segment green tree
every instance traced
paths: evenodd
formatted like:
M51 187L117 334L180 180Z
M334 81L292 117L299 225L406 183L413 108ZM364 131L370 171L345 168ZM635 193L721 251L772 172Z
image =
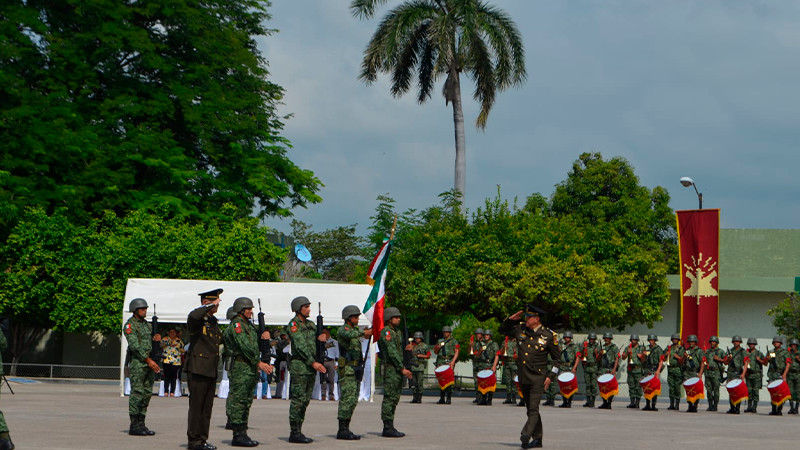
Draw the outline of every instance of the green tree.
M269 2L258 0L210 0L205 2L86 0L43 1L37 0L11 0L0 3L0 104L0 165L10 176L0 186L0 204L10 204L14 211L10 219L3 209L0 226L4 238L26 206L39 206L51 214L58 208L66 207L69 219L84 225L108 209L124 215L128 210L166 208L173 214L204 220L219 215L223 204L234 204L237 216L289 215L292 208L318 202L320 182L310 171L301 169L288 158L290 143L279 135L284 125L276 110L283 96L283 89L268 80L267 62L257 49L255 38L273 33L265 24Z
M796 338L800 339L800 298L797 292L787 293L783 301L773 308L766 312L772 319L773 323L779 334L792 338Z
M362 238L356 235L357 224L337 227L318 232L312 231L311 226L301 221L295 219L291 221L292 234L296 242L304 244L312 253L312 263L323 279L347 282L357 282L362 283L367 270L363 266L367 265Z
M368 84L375 82L379 72L392 74L391 94L397 98L410 91L416 77L417 101L423 103L431 97L436 82L445 76L442 93L447 104L452 103L455 132L455 176L454 189L464 197L466 182L466 150L460 79L462 72L475 83L473 98L480 103L480 112L476 120L476 126L483 131L498 92L522 84L526 76L522 38L517 26L505 12L480 0L416 0L404 2L390 11L382 20L365 50L360 78ZM377 6L388 3L388 0L352 0L351 10L355 16L368 19L374 17Z

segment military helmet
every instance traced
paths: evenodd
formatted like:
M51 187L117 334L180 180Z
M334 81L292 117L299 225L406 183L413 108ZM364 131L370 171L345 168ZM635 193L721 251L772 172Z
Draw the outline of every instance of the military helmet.
M423 339L424 337L422 332L420 331L416 331L413 336L414 339L418 338Z
M481 328L476 328L474 334L483 334L484 332L485 331Z
M233 307L229 307L226 313L226 319L230 321L231 320L237 316L237 314Z
M679 340L681 339L680 334L679 334L675 333L677 334L672 334L670 339L673 340Z
M492 336L493 334L491 329L486 329L483 334L485 335Z
M629 340L634 340L639 341L639 335L637 334L631 334L629 338Z
M563 333L563 337L566 338L573 338L573 333L570 331L566 331Z
M398 308L394 307L389 307L384 310L384 320L388 320L393 318L394 317L401 317L401 314Z
M653 340L657 341L658 339L656 335L654 334L649 334L647 338L648 342L649 340Z
M797 338L793 338L789 340L789 345L800 345L800 340L797 339Z
M738 335L734 335L731 342L733 343L737 342L741 343L742 341L742 340L741 336Z
M250 308L251 310L254 306L251 299L246 297L238 297L234 302L232 307L235 313L238 314L242 312L242 310Z
M587 339L597 339L597 337L596 333L592 332L591 332L589 333L588 334Z
M716 336L712 336L709 338L709 342L712 342L719 343L719 338Z
M359 307L354 305L349 305L345 307L344 307L342 311L342 319L348 320L347 319L354 315L360 315L361 311Z
M757 339L753 337L749 337L751 338L748 338L747 343L748 345L753 344L758 344Z
M452 332L452 327L448 326L443 326L442 328L442 332Z
M603 339L613 339L613 334L611 332L607 332L603 334Z
M303 296L299 296L294 298L291 302L291 310L294 312L299 312L302 307L306 305L310 305L310 301L307 297Z
M773 345L776 342L780 342L782 345L784 342L783 337L779 336L775 336L772 341Z
M688 342L698 342L698 339L696 335L689 335L686 340Z
M136 298L132 300L131 301L129 305L129 311L133 313L134 312L138 309L143 308L148 308L148 304L147 304L146 300L145 300L141 298Z

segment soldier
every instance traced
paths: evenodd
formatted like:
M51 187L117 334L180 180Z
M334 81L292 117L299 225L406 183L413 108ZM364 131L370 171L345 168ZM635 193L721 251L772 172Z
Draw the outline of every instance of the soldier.
M340 398L338 409L339 428L336 438L344 440L359 440L360 436L355 434L348 428L355 408L358 402L359 390L359 385L363 376L364 365L360 338L370 338L372 334L372 329L360 330L358 325L361 312L358 306L348 305L342 311L342 317L345 321L344 325L340 328L338 333L340 350L338 374L339 374Z
M630 400L630 404L625 407L639 409L640 400L643 393L640 382L642 378L643 368L643 362L645 358L645 347L639 344L639 336L636 334L631 334L629 338L630 343L627 349L622 353L621 358L628 361L627 368L627 380Z
M798 351L798 346L800 342L797 338L792 338L789 342L789 352L791 360L790 368L788 373L787 380L792 398L790 402L790 410L787 414L798 414L798 407L800 404L800 351Z
M779 336L775 336L773 340L773 351L767 354L766 359L768 366L767 378L768 383L778 380L782 380L786 382L788 373L791 363L791 358L788 351L782 347L783 343L783 338ZM775 415L782 416L783 401L779 406L773 402L771 411L768 415Z
M287 325L291 348L290 379L290 409L289 413L290 433L289 443L312 443L313 439L306 437L302 432L302 427L315 382L316 372L326 373L325 367L315 359L316 351L316 341L325 342L324 334L316 337L316 324L309 319L310 311L310 300L302 295L293 299L291 303L291 309L296 315Z
M616 377L620 357L618 347L612 342L613 336L611 332L606 332L603 336L604 344L601 348L600 374L611 374ZM614 396L610 396L608 399L604 399L602 404L597 409L612 409L611 406Z
M230 368L230 354L227 346L223 346L221 353L221 357L223 369L223 378L228 377L228 371ZM226 421L225 430L233 430L233 427L230 421L230 415L232 398L230 394L226 399ZM234 310L233 305L226 310L226 319L230 322L238 315Z
M253 393L257 385L259 371L263 371L269 374L273 372L273 367L260 360L259 337L257 328L252 323L253 301L245 296L235 299L232 310L237 314L223 333L224 344L230 359L229 373L230 385L230 393L228 398L230 422L233 432L232 446L249 447L258 446L258 442L251 439L247 434L249 413L253 398ZM264 331L260 339L270 339L269 331Z
M145 418L152 394L154 379L154 375L161 372L158 363L151 359L152 341L160 341L160 335L153 336L151 326L146 320L148 306L146 301L140 297L130 301L129 310L133 314L126 322L123 329L128 345L130 359L129 368L131 391L129 399L129 407L130 423L129 434L137 436L151 436L156 434L145 426Z
M499 356L499 345L492 340L492 331L489 329L485 329L483 335L483 347L477 356L479 362L478 371L487 370L492 370L495 374L496 372ZM494 392L490 391L480 395L478 403L480 405L487 405L491 406ZM476 384L476 391L477 389L477 382Z
M723 350L719 348L719 338L713 335L709 340L709 347L705 352L705 388L707 393L709 406L706 410L714 412L718 410L720 385L724 374L724 354Z
M186 371L188 376L189 392L189 403L187 433L189 450L213 450L217 447L207 443L215 393L217 373L220 357L220 346L222 337L217 320L214 316L218 309L222 289L217 289L200 294L201 306L190 312L187 319L187 326L190 344L186 359Z
M558 382L554 383L551 383L548 387L544 392L545 400L542 404L544 406L555 406L555 399L559 391ZM555 359L548 355L547 358L547 368L548 374L554 367L557 368L561 366L561 355Z
M694 377L702 378L705 366L704 359L704 353L702 349L697 346L698 339L696 335L689 335L687 338L687 342L690 346L686 350L684 357L681 361L682 372L684 381ZM690 403L687 398L689 405L687 412L696 413L699 401L691 402Z
M738 378L744 381L745 350L741 348L742 338L736 334L732 339L733 349L729 349L724 359L724 363L728 366L727 373L726 384L731 381ZM729 399L730 407L726 414L740 414L740 408L741 402L734 405L732 400Z
M384 424L382 436L396 438L405 436L405 434L395 429L393 424L396 407L399 401L403 382L402 377L412 378L411 372L403 366L403 342L402 335L397 328L401 319L400 311L394 307L389 307L384 310L385 326L380 333L378 344L384 369L384 395L381 407L381 418ZM411 346L410 342L407 347Z
M660 346L657 345L657 336L654 334L649 334L647 339L649 346L645 349L644 354L645 358L643 368L645 376L653 375L656 378L660 378L660 374L663 366L663 351ZM646 400L646 406L641 410L648 411L659 411L656 407L657 396L653 396L651 400Z
M0 449L5 450L13 450L15 447L10 438L9 430L2 411L0 411ZM2 324L0 332L0 378L4 375L2 359L2 352L6 350L8 343L5 334L8 330L8 318L2 320Z
M483 332L485 331L481 328L476 328L470 343L470 354L473 360L473 379L475 388L475 398L472 402L476 404L481 400L481 395L477 388L478 384L477 372L483 369L479 369L480 364L479 357L484 347Z
M502 381L506 388L506 399L502 404L516 404L516 396L517 390L515 386L514 379L517 373L516 358L517 345L514 337L506 337L502 350L502 358L503 372Z
M330 329L325 328L322 332L325 337L325 341L324 366L326 370L326 376L321 378L320 390L322 402L326 400L326 391L328 401L335 401L334 387L337 368L337 362L339 358L339 345L337 341L331 337Z
M421 399L424 391L424 376L427 366L427 361L430 359L431 353L428 346L423 341L423 333L420 331L416 331L413 336L412 354L413 358L411 371L413 376L414 384L413 397L411 403L421 403Z
M595 405L595 399L598 394L597 378L598 364L602 357L601 353L600 346L597 342L597 336L595 332L590 332L587 337L587 341L584 341L581 353L581 359L584 371L584 375L586 394L586 401L583 407L588 407L593 408Z
M748 348L745 354L745 361L744 370L746 383L748 391L748 406L744 412L747 413L757 413L757 407L759 400L759 392L762 386L762 377L763 371L762 366L767 364L762 352L756 348L757 342L756 338L750 337L747 341Z
M671 339L671 343L664 353L664 363L667 367L668 373L667 377L669 393L670 403L668 410L680 410L681 389L683 378L681 368L681 364L685 355L685 349L681 343L679 334L672 334Z
M517 362L519 369L519 378L520 388L527 407L527 420L521 432L520 439L522 448L542 448L543 431L542 422L539 410L540 399L543 393L553 382L558 372L558 368L547 371L547 354L557 361L560 357L560 350L554 333L542 325L540 316L544 311L532 305L528 305L524 311L519 311L505 319L500 328L502 333L516 338L519 348ZM524 317L525 322L521 325L520 320Z
M564 345L561 349L561 359L560 372L571 372L575 375L578 362L577 354L579 353L577 345L573 342L573 333L570 331L565 331L563 338ZM573 396L567 398L562 395L563 400L559 408L571 408L572 400ZM551 383L556 385L559 383Z
M442 328L443 338L434 346L434 351L437 355L435 365L437 368L444 365L449 365L451 370L455 370L455 366L459 353L459 344L452 336L452 329L449 325ZM437 404L451 404L452 385L446 388L441 390L440 398Z

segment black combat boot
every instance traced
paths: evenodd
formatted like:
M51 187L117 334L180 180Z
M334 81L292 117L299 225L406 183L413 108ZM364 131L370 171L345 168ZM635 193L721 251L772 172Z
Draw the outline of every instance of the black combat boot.
M680 399L678 398L679 399L675 399L675 404L674 409L678 411L680 410Z
M337 434L336 439L345 440L359 440L360 436L353 433L349 428L350 420L339 419L339 429Z
M524 398L520 398L519 403L516 405L522 407L526 406L526 404Z
M0 450L12 450L16 448L10 438L10 436L8 432L3 432L5 433L0 433Z
M657 407L656 409L656 404L658 397L656 396L654 396L651 401L651 407L650 411L658 411Z
M544 401L543 406L555 406L554 404L554 400L549 398L547 398L545 402Z
M635 404L634 405L635 409L639 409L640 407L640 398L636 398L635 400Z
M484 394L479 394L478 398L477 399L477 405L486 405L487 399L486 401L487 396Z
M302 434L301 429L301 424L297 422L290 422L290 432L289 443L303 443L305 444L313 442L313 439L309 438Z
M437 404L445 404L445 396L446 394L444 390L442 390L440 394L440 398Z
M777 411L777 407L773 404L772 403L770 413L767 414L770 415L778 415Z
M139 424L140 428L144 434L142 435L146 436L150 436L155 435L154 431L148 429L145 424L145 415L140 415L138 416L139 420Z
M585 407L589 407L591 406L590 401L591 397L587 395L585 401L585 403L581 406Z
M130 415L130 422L129 435L136 436L147 436L147 434L142 430L138 415Z
M672 398L670 398L670 407L669 405L668 410L675 410L675 400Z
M384 428L381 436L384 437L398 438L406 436L405 434L395 429L393 425L393 420L383 420Z
M246 447L254 447L260 444L256 441L252 440L247 434L245 424L232 424L233 430L233 438L231 442L231 446Z
M448 390L446 393L445 404L451 404L451 401L452 391Z
M603 399L603 400L602 404L597 408L599 409L611 409L610 403L607 399Z
M747 413L752 413L753 411L753 404L755 403L748 399L747 402L747 407L744 412Z
M486 395L486 405L491 406L492 404L494 392L488 392Z
M646 400L646 404L644 408L641 409L644 411L650 411L651 409L651 400L644 399Z
M789 412L787 413L790 414L797 415L798 413L798 401L790 401L790 405L791 407Z
M565 397L561 397L563 398L562 404L558 405L559 408L568 408L570 407L568 403L569 399Z
M590 402L589 407L594 408L595 406L595 404L596 396L591 396L590 398Z
M606 409L612 409L611 405L613 401L614 397L615 396L610 396L608 400L608 408Z
M626 408L632 409L636 407L635 404L635 399L631 397L629 405L626 405Z
M228 417L226 422L225 429L228 430L233 430L233 427L230 422L230 418Z
M512 399L510 395L507 395L507 396L506 400L504 400L503 404L510 404L515 403Z

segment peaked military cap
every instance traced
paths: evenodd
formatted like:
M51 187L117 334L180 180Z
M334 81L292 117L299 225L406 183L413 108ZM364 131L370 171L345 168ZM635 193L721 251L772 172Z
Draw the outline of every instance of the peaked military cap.
M213 299L211 300L218 298L219 296L223 291L223 289L219 288L220 289L216 289L201 293L197 294L200 296L201 300L204 299Z
M540 316L545 314L547 312L539 308L532 304L528 304L525 308L524 315L525 317Z

